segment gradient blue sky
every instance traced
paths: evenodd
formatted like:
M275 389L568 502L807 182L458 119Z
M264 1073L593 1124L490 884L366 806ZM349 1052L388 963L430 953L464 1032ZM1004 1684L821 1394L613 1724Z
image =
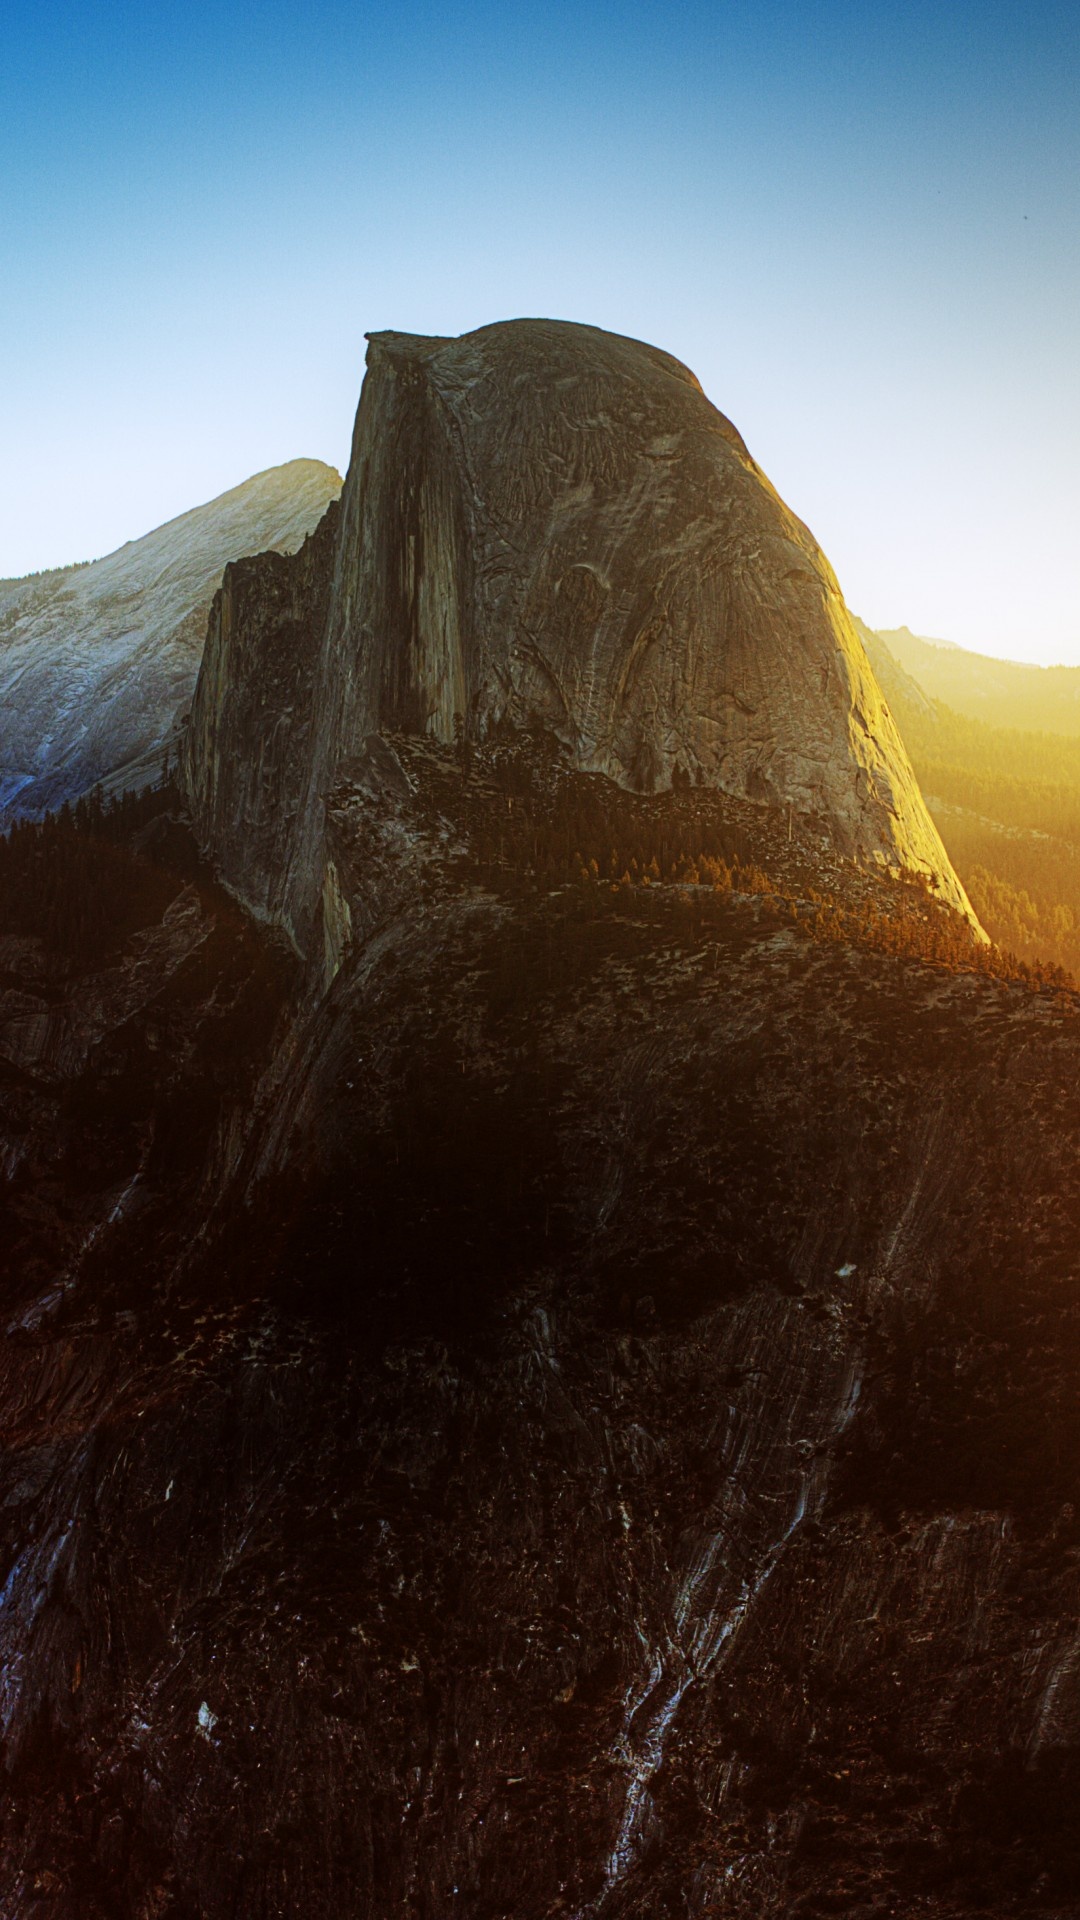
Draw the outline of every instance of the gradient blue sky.
M1080 5L769 3L426 4L50 4L7 8L0 60L0 575L96 556L267 466L304 453L344 466L363 364L363 331L388 326L449 334L519 313L581 319L657 342L686 360L832 559L851 606L877 625L900 625L1015 657L1080 662L1080 321Z

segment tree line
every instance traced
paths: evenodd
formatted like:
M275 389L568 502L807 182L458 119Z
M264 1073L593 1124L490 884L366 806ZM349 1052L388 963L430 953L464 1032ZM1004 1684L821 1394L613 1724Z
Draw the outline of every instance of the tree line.
M159 918L178 890L178 875L130 846L131 838L167 805L171 789L163 784L142 793L104 798L99 789L37 822L16 821L0 840L0 915L5 933L41 938L53 951L81 967L97 964L134 932Z

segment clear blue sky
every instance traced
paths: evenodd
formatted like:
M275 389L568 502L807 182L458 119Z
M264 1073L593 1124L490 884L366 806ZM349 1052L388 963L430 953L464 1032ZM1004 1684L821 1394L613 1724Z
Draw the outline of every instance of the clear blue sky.
M867 617L1021 657L1080 661L1080 338L1080 5L793 2L606 4L601 0L474 0L469 4L118 4L44 0L7 11L0 71L0 575L98 555L264 467L303 453L344 465L369 328L452 333L517 313L576 318L649 339L685 358L833 560L851 605Z

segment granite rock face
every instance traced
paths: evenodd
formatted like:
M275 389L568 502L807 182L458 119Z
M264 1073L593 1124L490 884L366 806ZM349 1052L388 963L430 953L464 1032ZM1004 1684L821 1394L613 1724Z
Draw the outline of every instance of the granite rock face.
M567 746L575 765L641 791L698 783L821 817L851 855L938 875L943 897L968 910L827 561L685 367L658 349L580 325L531 320L498 324L457 339L373 334L356 426L324 631L312 667L306 799L297 824L277 817L256 834L206 805L208 754L228 755L244 731L250 756L262 755L262 730L279 725L257 694L248 723L237 728L235 707L219 744L207 686L187 766L198 822L226 878L242 897L260 905L277 885L259 862L291 867L283 914L299 944L308 946L324 868L324 799L340 769L378 731L402 727L451 741L456 729L479 738L498 723L546 726Z
M340 490L340 475L319 461L297 460L261 474L90 565L61 569L26 579L0 582L0 827L15 817L35 818L99 784L136 789L158 776L166 746L174 746L177 723L189 704L199 667L210 606L225 563L245 553L294 551Z
M294 832L307 787L312 725L314 668L329 606L340 507L335 500L295 557L270 552L230 564L211 608L201 669L182 750L191 806L211 844L243 859L245 905L262 919L280 917L286 874L281 856L283 842Z

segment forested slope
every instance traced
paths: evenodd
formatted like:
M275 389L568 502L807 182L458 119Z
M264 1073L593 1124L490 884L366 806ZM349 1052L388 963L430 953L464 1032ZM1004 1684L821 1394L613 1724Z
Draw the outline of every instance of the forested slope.
M945 642L919 637L903 627L878 633L892 655L928 695L944 702L952 711L994 727L1073 737L1080 735L1080 668L1064 665L1042 666L1025 662L1000 659Z
M1050 960L1080 974L1080 737L992 725L957 712L936 698L899 662L883 637L858 623L874 670L903 738L937 827L979 917L995 942L1025 959Z

